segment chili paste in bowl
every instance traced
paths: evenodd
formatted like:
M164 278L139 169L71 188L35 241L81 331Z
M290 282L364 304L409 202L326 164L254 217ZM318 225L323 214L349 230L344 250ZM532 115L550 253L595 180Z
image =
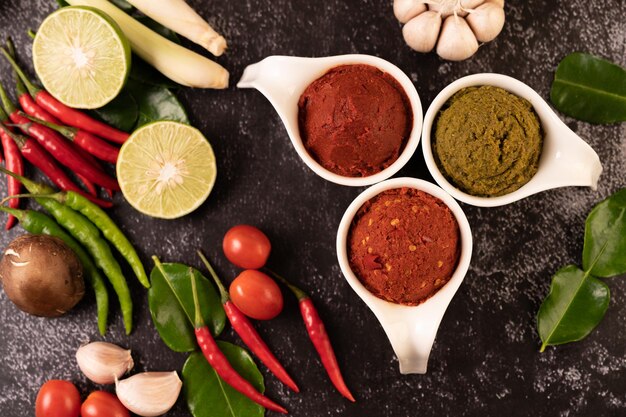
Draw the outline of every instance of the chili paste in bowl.
M473 247L470 227L466 217L458 203L442 189L431 183L416 178L396 178L381 182L363 191L350 205L345 212L338 229L336 246L339 265L347 282L374 314L385 331L398 358L401 373L425 373L429 356L440 324L447 308L463 281L469 267Z
M403 151L413 128L413 113L406 93L400 84L393 76L371 65L358 64L336 66L311 83L301 95L298 103L299 115L298 115L300 135L307 152L324 168L338 175L350 177L366 177L380 172L395 162Z
M348 254L350 266L361 283L372 293L378 297L391 302L408 305L418 305L433 295L449 281L457 266L460 254L459 225L448 206L440 199L422 191L412 188L403 187L384 191L364 203L358 211L351 224L348 236Z

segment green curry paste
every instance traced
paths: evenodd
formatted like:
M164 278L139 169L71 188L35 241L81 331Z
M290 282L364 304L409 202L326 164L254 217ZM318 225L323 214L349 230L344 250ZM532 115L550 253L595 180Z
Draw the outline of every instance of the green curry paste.
M536 173L543 143L543 134L539 119L530 102L497 87L489 86L464 88L451 97L445 105L437 118L433 146L435 161L448 181L463 191L472 195L491 197L505 195L518 189L528 182Z

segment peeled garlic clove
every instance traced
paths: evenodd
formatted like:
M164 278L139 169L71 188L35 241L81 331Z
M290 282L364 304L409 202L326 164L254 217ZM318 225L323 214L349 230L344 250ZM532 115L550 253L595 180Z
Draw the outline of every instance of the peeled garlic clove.
M426 53L433 50L437 42L442 22L440 15L436 12L432 11L427 11L410 20L403 28L403 35L407 45L416 51Z
M416 0L394 0L394 6L393 4L394 13L398 21L405 23L427 10L427 6L422 1Z
M437 54L442 58L447 60L456 61L464 60L472 56L478 49L478 44L477 40L465 19L455 16L450 16L444 20L437 47Z
M175 371L170 372L146 372L134 375L124 380L116 381L116 393L118 398L127 409L133 413L145 417L153 417L162 415L169 411L175 403L180 393L182 386L182 382Z
M486 0L497 5L502 8L504 8L505 0Z
M489 42L496 38L503 28L505 21L505 15L504 10L495 3L487 2L474 10L466 19L474 34L477 40L481 42Z
M76 353L76 359L79 367L85 376L92 381L98 384L112 384L117 379L133 368L134 365L130 350L126 350L116 345L105 342L93 342L79 348Z

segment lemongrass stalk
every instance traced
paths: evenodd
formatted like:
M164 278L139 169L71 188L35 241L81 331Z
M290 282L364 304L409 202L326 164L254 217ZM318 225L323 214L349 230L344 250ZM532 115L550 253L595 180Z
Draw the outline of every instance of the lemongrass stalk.
M126 0L146 15L166 27L195 43L203 47L216 56L220 56L225 50L227 46L225 39L218 33L190 6L183 0Z
M214 88L219 89L228 87L229 72L218 64L169 40L153 31L106 0L66 0L71 6L89 6L104 12L118 24L128 39L134 52L164 75L174 81L185 86L201 88Z

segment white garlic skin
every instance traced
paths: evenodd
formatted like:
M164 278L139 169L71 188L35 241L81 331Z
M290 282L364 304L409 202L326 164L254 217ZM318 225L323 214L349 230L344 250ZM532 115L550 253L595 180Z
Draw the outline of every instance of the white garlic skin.
M395 16L400 23L405 23L427 10L426 4L421 1L417 0L394 0L393 8Z
M403 28L403 34L406 44L416 51L424 53L432 51L437 43L442 23L441 17L437 12L431 11L427 11L410 20Z
M79 368L87 378L97 384L113 384L118 377L119 378L132 369L134 365L130 350L126 350L116 345L105 342L93 342L79 348L76 353L76 358Z
M137 415L144 417L153 417L160 416L168 412L175 404L182 388L182 382L175 371L170 372L146 372L134 375L126 379L120 381L116 381L116 393L119 400L128 410Z
M483 42L489 42L496 38L503 28L505 21L505 14L503 8L494 3L487 2L474 10L466 19L469 25L478 41Z
M459 61L467 59L476 53L478 49L478 42L474 34L464 18L457 17L453 15L448 17L444 20L442 29L440 33L437 45L437 53L441 58L452 61Z

